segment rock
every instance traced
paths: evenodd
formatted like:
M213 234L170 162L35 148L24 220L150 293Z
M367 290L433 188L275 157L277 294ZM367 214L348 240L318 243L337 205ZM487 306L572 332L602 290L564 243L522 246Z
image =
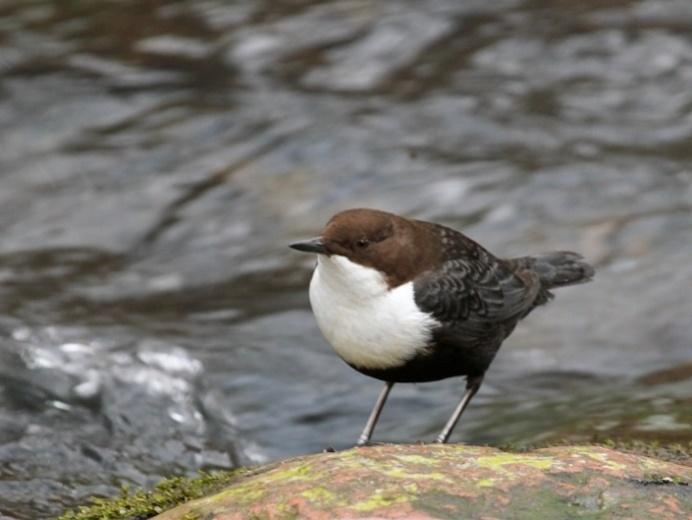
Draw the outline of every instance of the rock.
M178 506L155 517L160 520L275 518L327 519L340 518L401 518L412 519L445 518L635 518L682 519L692 516L692 467L596 446L566 446L546 448L524 453L510 453L493 448L462 445L382 445L339 452L304 456L260 467L244 473L216 494Z

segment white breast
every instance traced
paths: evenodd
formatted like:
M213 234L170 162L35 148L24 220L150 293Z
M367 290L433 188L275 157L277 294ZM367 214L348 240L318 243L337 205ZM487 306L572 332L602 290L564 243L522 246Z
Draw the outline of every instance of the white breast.
M310 302L320 330L339 355L348 363L362 368L384 369L401 365L423 350L429 342L432 329L438 322L418 309L414 301L413 283L409 282L390 290L379 271L353 262L342 256L334 255L330 256L318 255L318 263L310 283Z

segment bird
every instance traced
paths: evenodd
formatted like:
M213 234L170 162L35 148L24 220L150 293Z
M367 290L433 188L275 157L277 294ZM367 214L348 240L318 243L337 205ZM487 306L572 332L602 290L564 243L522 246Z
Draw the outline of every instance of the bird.
M590 281L595 271L578 253L562 251L505 259L495 256L478 243L460 232L440 224L408 218L376 209L356 208L339 212L329 220L318 237L290 244L297 251L316 254L317 260L309 285L309 301L319 329L338 355L351 367L364 375L381 380L384 384L356 445L360 447L369 443L393 384L430 382L455 377L466 377L466 385L461 399L435 442L446 443L464 411L481 386L485 374L504 340L510 335L519 321L553 298L552 289Z

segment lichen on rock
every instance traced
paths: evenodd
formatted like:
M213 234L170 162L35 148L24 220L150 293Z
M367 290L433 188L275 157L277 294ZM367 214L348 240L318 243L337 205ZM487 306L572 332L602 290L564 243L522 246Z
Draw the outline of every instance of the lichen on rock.
M218 493L186 503L156 516L157 520L205 519L288 518L328 519L337 518L405 518L409 519L446 518L562 518L567 517L610 518L689 518L692 513L692 467L598 446L561 446L520 453L503 452L495 448L460 445L383 445L296 458L241 475Z

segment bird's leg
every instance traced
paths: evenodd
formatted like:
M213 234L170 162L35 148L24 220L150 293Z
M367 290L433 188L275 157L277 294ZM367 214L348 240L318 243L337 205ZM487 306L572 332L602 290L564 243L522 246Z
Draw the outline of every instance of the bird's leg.
M393 382L386 382L372 410L364 429L357 442L357 446L364 446L370 439L390 391L394 384Z
M441 432L435 441L438 443L446 443L453 430L462 414L468 405L472 398L476 393L480 387L484 376L479 376L473 377L469 376L467 380L466 390L462 398Z

